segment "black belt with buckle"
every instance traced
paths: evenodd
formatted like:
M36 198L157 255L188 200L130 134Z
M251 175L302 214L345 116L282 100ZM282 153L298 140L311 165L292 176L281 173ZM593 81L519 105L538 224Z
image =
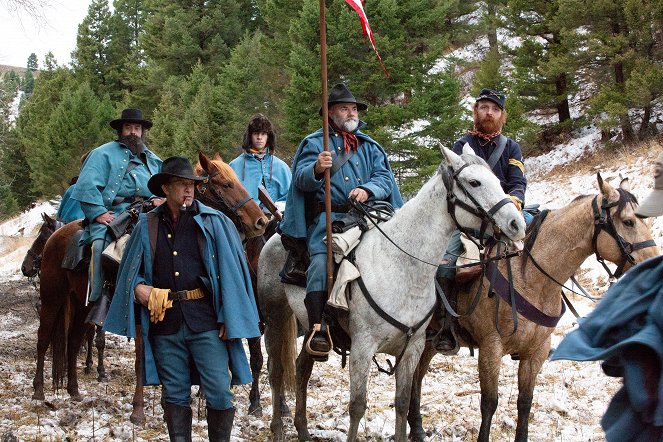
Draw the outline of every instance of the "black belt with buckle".
M205 296L205 292L200 288L191 290L171 291L168 294L168 299L172 301L183 301L199 299L203 298Z

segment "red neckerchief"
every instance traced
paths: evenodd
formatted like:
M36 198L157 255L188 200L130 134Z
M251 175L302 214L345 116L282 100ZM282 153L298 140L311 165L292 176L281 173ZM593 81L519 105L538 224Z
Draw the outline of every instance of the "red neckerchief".
M337 127L330 117L329 119L329 123L331 127L334 132L341 133L343 137L344 145L346 154L350 152L350 150L354 150L356 152L358 149L358 144L359 144L357 136L351 133L346 132Z
M490 134L487 134L475 129L476 130L468 130L467 133L473 135L474 135L487 141L489 141L498 136L501 135L501 130Z

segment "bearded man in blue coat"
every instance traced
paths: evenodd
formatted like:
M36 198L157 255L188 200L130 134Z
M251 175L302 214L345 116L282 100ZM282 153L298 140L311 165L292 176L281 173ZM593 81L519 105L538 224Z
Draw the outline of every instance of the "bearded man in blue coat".
M328 98L329 114L329 151L324 151L322 129L306 137L299 146L293 161L293 181L288 195L284 218L280 226L282 233L293 238L305 238L311 262L306 273L306 294L305 301L310 329L309 334L305 340L305 349L318 360L324 360L331 349L332 345L328 332L321 324L324 309L327 299L327 249L323 240L326 234L326 221L324 205L324 171L331 168L331 187L332 221L348 212L350 208L348 200L352 198L359 202L370 200L387 201L395 208L401 207L403 203L388 160L388 155L380 145L370 137L360 131L366 124L358 118L358 112L367 110L367 104L357 101L345 84L337 84L332 89Z
M231 167L236 173L251 197L262 207L258 197L258 187L263 185L273 202L285 204L292 177L290 167L282 160L275 156L277 149L276 138L271 121L264 114L255 114L251 118L243 138L242 147L244 152L229 163Z
M104 249L112 240L107 228L112 221L129 207L132 203L153 197L147 185L148 179L160 171L162 160L147 148L144 142L145 130L152 128L152 122L143 118L141 109L128 108L122 111L121 117L110 122L110 126L117 131L118 138L92 150L84 162L78 179L71 195L72 199L79 201L85 217L84 232L80 240L81 245L91 245L91 254L88 301L93 304L86 321L102 325L110 297L107 292L102 296L104 281L101 256Z
M156 196L166 196L166 203L146 214L142 213L129 241L120 266L116 289L104 329L119 335L136 337L136 320L140 321L144 342L144 381L146 385L162 384L162 404L171 441L191 441L192 410L190 405L192 380L198 377L207 402L207 417L209 441L229 441L234 417L232 385L253 382L241 339L260 336L259 319L252 289L250 275L237 229L225 215L194 200L194 183L205 178L195 176L188 159L180 157L172 157L164 160L162 172L149 179L148 187Z

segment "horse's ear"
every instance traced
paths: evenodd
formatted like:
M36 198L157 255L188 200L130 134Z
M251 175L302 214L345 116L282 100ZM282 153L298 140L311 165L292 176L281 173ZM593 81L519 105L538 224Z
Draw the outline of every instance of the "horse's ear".
M442 147L442 152L447 161L451 166L454 170L456 170L460 168L464 163L460 156L456 154L452 151L444 147Z
M630 192L631 190L630 182L628 178L622 178L618 187L626 191Z
M597 180L599 188L604 198L604 199L609 200L616 192L614 188L606 181L604 181L599 172L598 174L597 172Z
M200 150L198 155L200 164L203 169L203 170L208 171L210 170L210 161L206 155L201 151Z
M48 223L51 219L45 212L42 212L41 215L44 222Z
M220 152L216 152L214 156L214 160L219 161L223 161L223 160L220 154L218 153Z
M465 143L463 147L462 154L467 154L476 155L475 151L473 149L469 144L470 143Z

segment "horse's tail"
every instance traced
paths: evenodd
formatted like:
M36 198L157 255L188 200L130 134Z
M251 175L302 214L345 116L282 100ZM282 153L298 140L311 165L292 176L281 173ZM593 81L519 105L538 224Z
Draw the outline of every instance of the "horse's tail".
M56 391L64 386L64 382L67 372L67 359L68 339L71 321L71 304L70 297L66 296L65 302L61 305L60 310L56 316L56 320L51 337L52 359L52 374L53 386Z
M295 314L291 314L285 325L284 323L284 339L282 340L281 357L281 362L283 369L283 382L285 390L294 393L296 390L296 381L295 383L296 373L297 343L297 322Z

